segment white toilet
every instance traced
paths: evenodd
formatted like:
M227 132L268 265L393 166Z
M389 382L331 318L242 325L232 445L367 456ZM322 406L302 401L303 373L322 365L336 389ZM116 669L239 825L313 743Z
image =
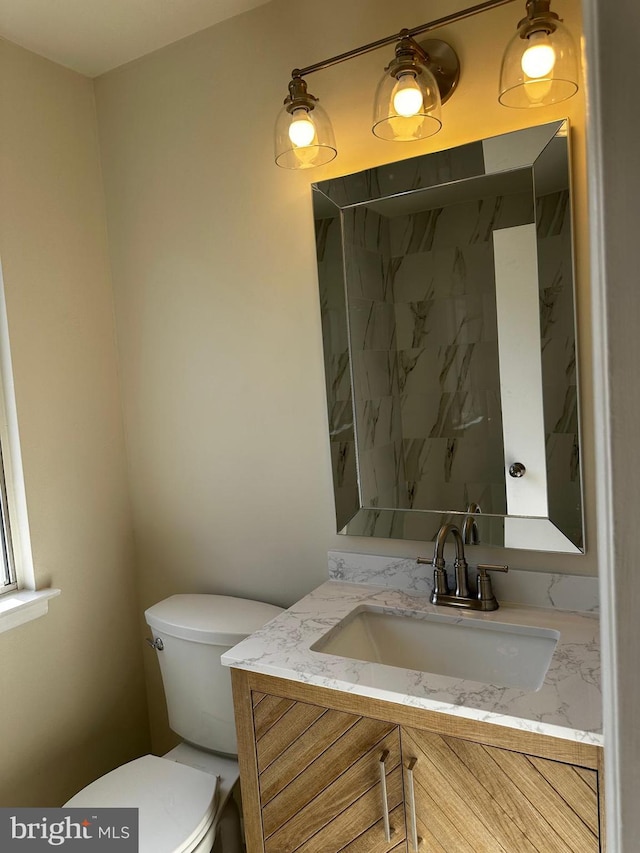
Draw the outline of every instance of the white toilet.
M152 629L164 686L170 726L185 741L161 758L147 755L119 767L87 786L64 805L71 807L134 807L139 809L139 853L239 853L243 850L238 809L231 791L238 780L237 747L229 670L219 663L222 653L282 612L281 608L265 603L224 596L200 594L173 595L145 611L146 621Z

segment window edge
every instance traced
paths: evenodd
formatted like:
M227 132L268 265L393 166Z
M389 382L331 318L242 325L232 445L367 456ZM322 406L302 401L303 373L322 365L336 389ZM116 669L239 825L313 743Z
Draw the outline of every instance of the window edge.
M60 595L61 590L57 588L47 588L40 590L34 590L22 589L6 593L0 597L0 633L19 626L47 614L49 600Z

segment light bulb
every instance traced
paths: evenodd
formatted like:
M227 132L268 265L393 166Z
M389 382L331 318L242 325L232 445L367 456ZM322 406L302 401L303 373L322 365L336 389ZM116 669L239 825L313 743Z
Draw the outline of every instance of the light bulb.
M288 129L289 138L294 145L300 147L309 146L313 140L315 135L315 128L306 109L300 108L293 111L292 120Z
M522 55L521 62L522 71L529 77L535 79L548 76L554 67L556 60L556 55L553 47L550 43L547 34L543 32L532 33L528 40L529 45Z
M400 76L393 95L393 108L397 115L407 118L414 116L419 113L423 106L423 96L414 76L412 73L407 73Z

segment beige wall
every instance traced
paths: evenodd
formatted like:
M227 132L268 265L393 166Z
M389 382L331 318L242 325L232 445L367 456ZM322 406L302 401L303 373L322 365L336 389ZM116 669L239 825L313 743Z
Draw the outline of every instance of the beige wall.
M429 550L425 543L339 537L335 532L326 421L321 337L309 182L569 115L573 128L578 248L578 295L588 554L578 557L510 551L500 556L516 567L595 574L593 441L589 317L583 95L544 111L521 112L500 107L496 95L500 56L522 10L510 5L442 31L459 53L463 67L459 90L444 109L445 128L438 136L414 146L380 142L369 132L372 94L391 52L380 51L310 77L309 85L331 115L341 153L331 165L305 173L289 173L274 167L271 147L274 118L285 94L290 70L458 8L460 3L374 0L326 0L321 9L311 0L278 0L201 33L97 79L96 91L121 363L124 407L143 606L179 590L237 594L287 605L326 578L326 551L331 548L413 556ZM580 33L579 0L558 0L557 9L575 32ZM151 698L159 698L157 672L151 669ZM476 548L471 559L495 558L495 553ZM155 720L156 744L163 724Z
M128 494L116 362L112 305L92 82L10 44L0 43L0 252L3 266L29 516L37 584L61 587L62 595L52 601L47 616L0 635L0 805L59 805L90 780L149 748Z

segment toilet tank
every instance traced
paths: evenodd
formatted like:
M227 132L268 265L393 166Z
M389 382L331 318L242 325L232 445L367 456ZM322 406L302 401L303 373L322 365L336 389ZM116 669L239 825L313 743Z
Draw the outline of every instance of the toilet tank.
M145 618L155 638L162 640L163 649L156 652L161 671L171 729L186 742L221 754L237 755L237 746L229 668L221 665L220 658L223 653L282 612L281 608L266 603L226 596L202 594L182 594L169 597L145 611Z

